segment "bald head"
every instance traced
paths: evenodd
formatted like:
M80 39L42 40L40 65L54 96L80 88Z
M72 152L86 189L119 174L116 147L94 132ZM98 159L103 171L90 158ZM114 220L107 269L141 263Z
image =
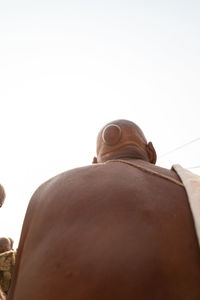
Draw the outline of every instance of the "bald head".
M3 204L5 199L5 192L3 187L0 183L0 208Z
M12 248L13 240L9 238L1 237L0 240L0 253L4 253L4 252L12 250Z
M104 126L99 133L97 139L97 158L92 162L104 162L111 159L129 158L132 159L142 159L154 163L156 162L156 154L154 149L152 143L148 143L141 129L134 123L130 121L126 120L118 120L111 122Z

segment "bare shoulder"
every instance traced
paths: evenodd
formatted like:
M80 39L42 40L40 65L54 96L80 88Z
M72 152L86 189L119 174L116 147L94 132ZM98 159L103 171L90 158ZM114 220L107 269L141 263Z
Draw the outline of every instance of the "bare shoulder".
M64 190L68 190L73 188L77 188L78 185L80 188L86 185L96 178L96 177L101 176L102 171L106 165L102 164L97 164L99 165L90 165L82 167L71 169L57 175L51 178L45 182L41 184L37 190L36 189L35 195L40 196L41 194L48 193L51 191L53 194L53 191L57 192L61 192Z

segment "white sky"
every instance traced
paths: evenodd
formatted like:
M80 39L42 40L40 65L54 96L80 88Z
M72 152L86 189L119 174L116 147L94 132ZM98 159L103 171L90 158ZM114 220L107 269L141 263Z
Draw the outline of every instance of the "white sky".
M40 184L56 174L72 168L90 164L95 153L96 136L101 127L110 121L120 118L132 120L140 126L148 139L153 142L159 156L189 141L199 137L200 85L200 1L154 0L134 1L122 0L81 1L75 0L63 1L59 0L49 1L8 0L0 2L0 121L1 137L0 164L0 181L5 188L7 195L4 205L0 210L0 236L11 236L17 245L26 208L31 195ZM158 165L170 168L173 163L179 163L186 167L200 165L200 140L195 143L158 160ZM200 174L200 169L193 169L196 173Z

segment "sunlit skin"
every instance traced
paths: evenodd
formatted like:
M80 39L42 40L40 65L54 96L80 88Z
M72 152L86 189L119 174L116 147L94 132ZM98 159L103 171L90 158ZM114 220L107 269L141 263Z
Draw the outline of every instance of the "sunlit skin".
M6 300L6 298L1 289L0 287L0 300Z
M53 300L57 299L80 300L200 300L200 253L192 217L184 187L158 176L153 175L122 162L109 162L119 159L134 163L180 181L178 177L174 171L155 166L156 154L152 143L148 143L141 130L136 124L125 120L116 120L103 127L98 136L97 143L97 155L93 160L93 165L68 171L51 179L39 187L32 197L26 214L19 245L16 266L8 300Z
M142 131L137 125L132 122L125 120L121 120L113 122L106 125L99 133L97 139L97 158L94 158L93 163L98 162L104 162L108 160L120 158L135 159L141 159L145 161L148 161L154 164L156 163L156 153L151 142L147 144L147 141Z

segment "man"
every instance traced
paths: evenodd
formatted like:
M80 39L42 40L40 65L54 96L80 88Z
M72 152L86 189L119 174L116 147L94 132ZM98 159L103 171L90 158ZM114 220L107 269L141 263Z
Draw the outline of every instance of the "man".
M53 178L40 186L31 199L25 219L20 241L15 272L8 300L51 300L55 299L78 300L161 300L200 300L200 253L193 221L185 190L176 172L155 166L156 160L156 153L151 142L147 143L145 136L137 125L127 120L118 120L108 124L99 132L97 143L97 156L93 161L94 165L68 171Z
M0 289L6 294L7 294L10 286L13 270L15 262L15 252L13 249L13 239L9 238L1 237L0 240Z

